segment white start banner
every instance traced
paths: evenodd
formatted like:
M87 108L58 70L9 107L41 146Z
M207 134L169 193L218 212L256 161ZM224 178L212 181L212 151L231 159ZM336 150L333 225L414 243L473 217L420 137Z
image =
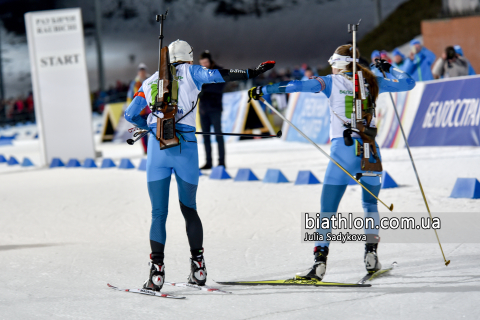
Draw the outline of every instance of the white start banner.
M95 151L93 137L91 107L85 55L82 15L80 8L31 12L25 14L25 19L30 59L36 119L39 130L39 136L43 165L51 163L52 158L59 158L65 161L75 158L81 161L87 158L95 158Z

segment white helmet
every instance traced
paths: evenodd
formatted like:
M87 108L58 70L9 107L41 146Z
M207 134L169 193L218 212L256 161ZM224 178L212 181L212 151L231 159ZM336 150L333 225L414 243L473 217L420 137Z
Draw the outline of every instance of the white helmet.
M187 62L189 61L193 61L193 47L192 47L185 41L181 40L177 40L173 42L168 46L169 51L170 63L174 63L179 61L183 61Z

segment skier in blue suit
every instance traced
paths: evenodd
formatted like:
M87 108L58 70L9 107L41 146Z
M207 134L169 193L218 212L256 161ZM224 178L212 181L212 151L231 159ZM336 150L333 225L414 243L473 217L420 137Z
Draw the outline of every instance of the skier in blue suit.
M150 256L150 275L143 287L148 290L161 291L165 278L164 249L166 238L166 221L168 213L168 207L170 184L172 169L175 173L181 210L186 222L186 230L191 252L191 271L188 281L193 284L200 285L205 285L207 275L203 253L203 229L201 221L196 209L196 195L199 178L197 141L195 136L196 116L195 108L198 96L204 83L221 83L231 81L251 79L274 67L275 61L264 62L254 69L207 69L197 65L193 65L193 48L185 41L178 40L173 42L168 46L169 50L170 63L175 66L178 79L178 110L175 117L177 136L180 141L180 146L160 150L159 142L155 137L157 117L164 118L163 113L156 111L154 116L148 107L154 103L157 92L158 71L144 82L125 112L125 119L139 128L150 131L147 154L147 180L152 209L152 220L150 232L150 243L152 252Z
M426 81L434 79L433 75L431 71L432 66L436 59L436 57L434 53L421 45L420 40L415 39L410 42L411 48L411 52L408 58L406 59L403 70L409 74L415 81Z
M352 109L352 93L353 89L352 80L352 45L344 45L337 48L329 62L332 67L333 74L320 77L313 77L309 80L281 82L273 85L255 87L249 90L250 98L257 99L264 95L275 93L310 92L315 93L322 92L330 100L330 120L331 157L347 170L354 176L358 173L364 173L361 168L361 158L355 155L355 145L347 146L344 141L343 134L349 125ZM368 94L374 102L377 98L378 94L384 92L397 92L411 90L415 85L415 81L406 73L393 67L388 62L381 60L381 67L389 73L392 79L386 79L382 76L376 76L371 72L357 63L357 70L361 70L368 86ZM338 207L351 178L331 161L326 170L321 197L321 219L325 218L329 219L336 214ZM319 228L318 232L324 236L325 241L319 241L315 243L314 254L315 262L311 269L299 274L301 278L316 279L321 280L325 274L329 243L325 238L326 234L332 230ZM382 268L377 256L378 238L378 229L366 229L365 233L367 237L364 260L367 271L373 272ZM363 189L362 204L366 216L374 219L376 225L380 224L376 199ZM360 180L372 193L378 196L381 187L379 177L363 176ZM352 139L361 140L360 136L353 134ZM375 127L375 118L371 121L370 126ZM381 151L377 145L377 152Z
M370 70L375 76L379 77L383 77L381 71L374 67L374 65L376 62L376 61L381 59L380 52L381 51L375 50L374 50L371 55L371 60L372 64L371 65Z
M464 56L463 50L460 45L456 45L455 44L454 49L458 55L459 54L460 56ZM468 62L468 75L476 75L476 73L470 62L465 58Z
M393 58L393 62L392 65L396 68L404 71L405 59L405 57L397 48L393 50L392 54Z

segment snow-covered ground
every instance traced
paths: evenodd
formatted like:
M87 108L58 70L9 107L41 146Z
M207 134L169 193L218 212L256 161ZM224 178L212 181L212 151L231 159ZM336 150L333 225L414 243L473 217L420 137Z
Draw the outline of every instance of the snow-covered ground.
M129 288L140 287L148 273L150 206L144 172L138 170L42 168L25 169L0 165L0 319L293 319L310 318L327 319L478 319L480 315L480 244L443 243L444 251L451 264L445 267L437 244L380 244L379 254L384 266L396 260L399 265L390 275L376 279L371 288L226 287L233 295L222 295L165 286L164 291L186 296L187 300L173 300L116 292L107 287L107 283ZM211 180L205 175L200 177L197 202L205 233L204 247L210 286L214 281L276 279L291 277L312 264L312 246L300 242L300 212L318 212L322 185L296 186L292 183L276 184ZM431 208L433 212L479 212L478 220L467 223L480 223L480 200L454 199L448 197L457 177L480 177L480 148L449 147L445 148L414 148L413 152ZM278 168L293 182L299 170L311 170L322 181L328 160L308 144L283 142L278 140L260 140L227 144L227 170L233 177L239 168L251 168L261 180L268 168ZM394 203L396 212L426 212L406 150L384 149L382 153L385 168L402 187L382 190L381 198L388 203ZM189 251L183 218L179 208L175 182L172 178L169 217L167 224L166 281L185 281L189 272ZM364 275L362 244L332 244L325 281L355 282ZM142 156L140 145L97 144L97 149L116 161L128 156L137 166ZM38 158L38 141L23 140L0 148L0 155ZM340 206L341 211L361 211L360 187L350 186ZM204 153L200 144L200 160Z

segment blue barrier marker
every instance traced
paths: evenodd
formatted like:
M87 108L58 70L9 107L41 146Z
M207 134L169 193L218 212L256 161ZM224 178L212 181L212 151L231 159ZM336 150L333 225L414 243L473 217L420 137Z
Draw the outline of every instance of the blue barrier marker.
M0 163L6 163L7 162L6 158L2 155L0 155Z
M146 171L147 159L142 159L139 166L138 170L142 171Z
M247 168L242 168L240 169L239 169L236 176L235 177L234 181L238 182L239 181L257 181L259 180L256 176L252 171L251 169Z
M73 159L73 158L69 160L66 166L68 168L81 167L81 166L80 162L76 159Z
M57 158L53 158L50 165L50 168L61 167L65 166L63 162L62 163L61 159Z
M268 169L265 176L263 180L264 183L288 183L289 181L287 179L279 169Z
M34 166L34 165L30 159L26 157L25 157L21 165L23 167L27 167Z
M475 178L458 178L455 183L454 187L450 196L452 198L459 198L480 199L480 182Z
M382 189L389 188L394 188L398 187L398 185L388 173L387 171L383 171L382 174L382 178L381 187Z
M226 171L224 167L225 166L218 166L213 168L211 173L210 175L210 179L216 179L220 180L227 179L231 179L231 177Z
M121 160L120 164L118 168L121 169L131 169L135 168L134 166L129 159L125 158L121 159Z
M19 163L16 159L15 157L11 156L7 162L7 163L9 166L14 165L18 165Z
M116 166L112 159L108 158L106 158L102 160L101 168L103 169L108 168L116 167Z
M299 172L296 179L295 184L296 185L317 184L320 184L320 182L311 171L307 170L305 171L299 171Z
M90 158L86 158L88 159L85 159L85 161L83 165L84 168L97 168L97 166L94 160L95 159Z

